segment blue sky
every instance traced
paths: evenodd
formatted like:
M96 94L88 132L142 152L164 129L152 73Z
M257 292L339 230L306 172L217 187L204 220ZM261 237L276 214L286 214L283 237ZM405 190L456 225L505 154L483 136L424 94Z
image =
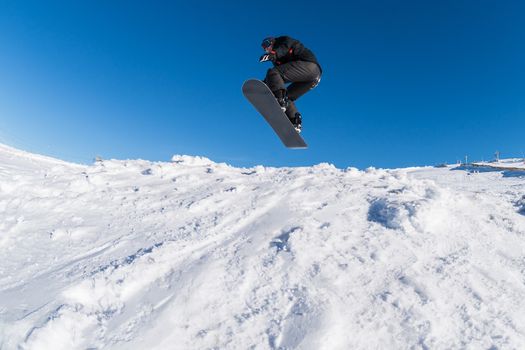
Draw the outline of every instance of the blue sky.
M525 157L525 2L517 1L379 1L205 1L182 1L2 1L0 7L0 142L76 162L90 163L97 154L104 158L169 160L173 154L199 155L237 166L300 166L328 162L340 167L400 167L453 162L467 155L472 159L489 159L498 149L504 157ZM241 85L246 78L262 78L271 64L257 62L261 53L260 42L265 36L287 34L300 40L314 51L322 65L324 72L320 86L296 102L303 115L303 135L309 145L309 150L289 150L283 147L273 132L242 96Z

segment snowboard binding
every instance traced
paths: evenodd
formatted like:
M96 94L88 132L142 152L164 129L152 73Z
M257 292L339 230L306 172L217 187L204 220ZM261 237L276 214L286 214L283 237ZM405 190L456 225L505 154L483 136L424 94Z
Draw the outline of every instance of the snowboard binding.
M300 113L298 112L296 112L294 116L295 117L290 118L290 120L294 127L297 132L300 133L302 130L302 117Z

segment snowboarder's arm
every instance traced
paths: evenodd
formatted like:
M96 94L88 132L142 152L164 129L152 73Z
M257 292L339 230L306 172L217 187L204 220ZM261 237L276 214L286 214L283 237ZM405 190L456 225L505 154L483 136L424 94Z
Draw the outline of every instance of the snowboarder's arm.
M294 47L297 41L289 37L286 37L285 39L280 42L278 46L274 48L275 55L277 60L279 60L284 57L288 55L293 54Z

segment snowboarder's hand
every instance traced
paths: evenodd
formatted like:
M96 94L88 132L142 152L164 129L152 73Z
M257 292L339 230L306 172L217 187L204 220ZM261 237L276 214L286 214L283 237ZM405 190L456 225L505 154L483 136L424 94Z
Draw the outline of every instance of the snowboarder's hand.
M259 62L264 62L269 60L269 54L264 54L260 57Z
M267 54L264 54L260 57L259 62L272 61L276 60L275 59L275 54L271 53Z

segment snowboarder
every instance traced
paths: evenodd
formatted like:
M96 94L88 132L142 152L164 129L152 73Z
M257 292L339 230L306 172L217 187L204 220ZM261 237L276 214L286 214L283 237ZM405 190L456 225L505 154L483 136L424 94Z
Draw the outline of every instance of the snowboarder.
M275 67L268 70L264 80L277 99L281 107L288 117L298 132L300 132L302 127L302 117L295 105L295 100L310 90L316 87L320 81L322 72L320 65L312 51L307 48L299 41L288 36L281 36L279 37L268 37L263 40L262 47L265 52L260 58L260 62L271 61ZM292 83L286 88L286 83Z

